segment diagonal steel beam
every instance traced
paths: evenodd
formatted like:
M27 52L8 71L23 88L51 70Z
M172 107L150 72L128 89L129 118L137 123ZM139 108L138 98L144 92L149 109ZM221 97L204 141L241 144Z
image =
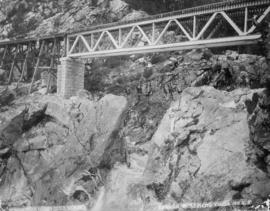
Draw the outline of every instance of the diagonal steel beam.
M193 39L183 26L177 19L174 19L175 23L180 27L183 32L187 37L189 40L193 40Z
M135 26L133 26L127 36L124 41L120 46L122 49L124 46L127 42L130 37L135 29Z
M105 33L105 31L103 31L100 36L98 40L93 49L94 52L98 47L98 46L102 39Z
M223 23L224 20L222 18L210 33L206 39L211 39L219 29Z
M227 20L227 21L234 29L238 34L238 35L242 36L240 35L244 35L243 31L239 28L233 20L223 11L219 13Z
M257 21L257 24L260 24L264 19L270 12L270 5L264 12L262 16L261 15ZM253 26L248 30L247 34L249 34L255 31L255 30L257 26L253 24Z
M73 54L72 53L76 46L79 40L79 36L76 36L76 38L70 50L69 49L69 54Z
M80 35L80 38L83 42L88 51L91 52L92 50L87 41L83 35Z
M117 43L117 42L109 31L106 31L106 35L107 34L114 45L116 49L117 48L118 50L119 46Z
M80 35L80 38L83 42L88 51L91 52L92 50L88 43L83 35Z
M146 39L150 46L152 44L152 40L151 42L150 40L142 28L138 25L137 26L137 27L142 34L145 39Z
M163 36L167 31L169 27L172 22L172 20L168 20L170 21L168 22L163 30L157 39L154 44L156 45L161 39Z
M214 13L210 18L206 24L200 32L195 39L195 40L199 40L206 31L210 25L216 17L218 14L219 13Z

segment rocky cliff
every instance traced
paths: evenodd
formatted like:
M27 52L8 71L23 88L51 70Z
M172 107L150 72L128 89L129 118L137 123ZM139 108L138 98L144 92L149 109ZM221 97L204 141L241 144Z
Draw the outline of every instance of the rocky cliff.
M98 101L90 101L86 99L76 99L64 101L54 96L46 96L42 97L34 96L28 98L24 103L32 103L26 108L17 101L8 112L1 112L1 119L2 125L0 146L1 150L0 154L1 158L1 191L0 196L1 200L9 203L9 206L34 205L64 205L72 201L87 202L92 201L99 186L104 183L104 175L107 169L117 161L124 161L125 153L123 150L123 144L117 141L119 129L122 123L122 117L124 114L127 106L127 102L125 98L111 95L107 95ZM113 158L117 151L114 161Z
M124 20L131 20L145 17L145 16L187 8L215 2L214 0L201 1L175 0L148 0L144 1L140 0L135 1L127 0L57 0L59 1L35 0L15 0L11 1L7 0L0 0L0 39L11 38L21 38L42 36L51 35L57 33L62 33L84 29L91 26L106 23L114 22Z
M65 33L71 31L81 30L87 27L100 24L118 21L123 19L143 17L143 16L148 15L144 12L139 12L135 10L122 0L100 0L98 1L94 0L90 1L86 0L80 0L72 1L68 0L54 1L35 1L32 0L28 1L3 1L1 10L0 11L0 29L1 39L10 38L18 38L46 36L59 33ZM125 16L129 15L129 17Z
M134 151L130 156L130 169L122 165L115 166L109 175L109 182L105 189L102 206L99 210L147 210L152 211L171 205L183 206L190 203L202 203L244 200L251 200L255 203L259 203L268 196L270 188L269 171L262 167L251 157L257 153L249 136L249 129L248 114L245 103L263 90L238 89L232 92L219 91L211 87L201 87L199 88L188 88L173 102L160 123L158 128L151 140L144 148L149 150L149 154L139 156Z
M257 55L241 54L231 51L221 54L214 54L208 50L189 51L135 56L92 61L86 65L85 86L88 91L82 89L75 98L64 100L54 95L44 95L36 83L35 88L36 92L29 96L25 95L25 87L5 89L1 91L1 131L0 135L1 179L0 197L4 204L11 206L84 204L90 209L95 211L116 210L146 210L153 211L164 205L251 200L253 205L260 204L265 201L270 193L269 164L269 133L270 129L269 118L269 73L265 58Z

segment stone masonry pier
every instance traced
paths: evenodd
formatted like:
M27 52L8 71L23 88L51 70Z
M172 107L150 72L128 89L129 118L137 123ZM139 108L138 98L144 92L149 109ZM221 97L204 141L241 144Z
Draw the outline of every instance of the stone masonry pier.
M57 74L57 94L62 97L67 98L69 98L77 94L78 91L84 88L84 67L85 69L84 63L79 59L75 59L66 57L61 59L61 63L58 67Z

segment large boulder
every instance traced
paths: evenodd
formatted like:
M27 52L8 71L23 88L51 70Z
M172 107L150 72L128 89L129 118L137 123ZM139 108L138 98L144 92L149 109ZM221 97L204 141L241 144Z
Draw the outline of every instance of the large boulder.
M75 203L82 202L90 206L96 191L102 181L102 177L99 168L109 168L117 161L121 160L121 151L115 151L114 147L121 142L118 134L127 105L127 101L124 97L120 97L112 95L107 95L98 101L93 101L83 98L74 98L70 100L64 100L55 96L44 96L37 102L33 100L33 104L45 105L41 119L36 112L29 116L26 110L11 121L19 125L13 128L15 131L13 135L6 136L4 143L8 142L12 153L10 153L2 159L6 166L1 175L0 197L3 202L10 200L10 196L12 196L9 206L38 205L65 205L72 202ZM6 129L10 124L4 127L4 134L10 131ZM35 116L40 121L34 121Z
M252 99L246 101L246 104L249 115L248 121L249 123L251 143L253 144L254 152L253 150L252 160L256 165L264 171L267 171L270 175L270 91L268 86L267 89L260 93L253 95Z
M6 71L0 68L0 81L1 83L5 82L6 78Z
M0 90L0 107L8 105L15 99L16 95L16 93L14 91L7 88L5 89Z
M140 151L130 153L129 167L122 165L116 165L109 173L106 185L101 189L93 211L109 210L114 211L129 211L142 210L153 211L168 207L175 208L186 204L218 203L239 202L245 203L262 202L270 192L270 185L269 172L259 167L251 158L252 154L256 149L252 148L253 144L249 136L248 110L244 104L247 99L252 100L253 96L263 91L259 90L240 89L230 92L220 91L210 87L186 88L179 98L173 102L170 108L164 116L150 143L144 145L144 149L148 148L150 152L145 154ZM204 210L225 210L215 207Z
M216 90L211 87L201 87L199 88L188 88L182 94L180 99L174 102L169 110L168 110L152 140L153 144L153 149L145 170L145 177L148 182L147 188L153 191L156 200L166 203L200 203L230 201L242 199L249 200L256 200L266 198L270 192L270 184L269 173L266 169L261 169L250 157L255 150L249 136L249 126L247 118L248 113L244 103L246 99L251 99L256 91L244 90L237 90L230 93ZM264 145L268 148L267 144Z

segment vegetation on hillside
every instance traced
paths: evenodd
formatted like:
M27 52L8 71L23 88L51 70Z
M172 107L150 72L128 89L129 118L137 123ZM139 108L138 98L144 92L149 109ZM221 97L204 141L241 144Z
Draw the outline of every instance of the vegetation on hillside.
M101 23L107 23L109 20L114 21L118 21L113 19L107 10L107 8L113 0L105 0L101 1L95 0L60 0L56 1L48 0L0 0L0 30L1 38L10 37L24 37L29 32L36 29L41 24L43 20L57 16L57 14L63 14L63 16L70 12L73 17L77 16L76 12L81 13L85 12L86 8L93 8L101 7L100 11L93 13L102 14L103 9L108 18L104 18L100 20L96 21L95 18L85 16L83 21L88 23L86 24ZM147 12L149 14L155 14L164 12L173 11L189 7L216 2L218 2L214 0L144 0L121 0L128 4L130 8ZM119 13L119 19L123 18ZM92 11L86 11L88 14ZM82 25L87 25L83 23Z

